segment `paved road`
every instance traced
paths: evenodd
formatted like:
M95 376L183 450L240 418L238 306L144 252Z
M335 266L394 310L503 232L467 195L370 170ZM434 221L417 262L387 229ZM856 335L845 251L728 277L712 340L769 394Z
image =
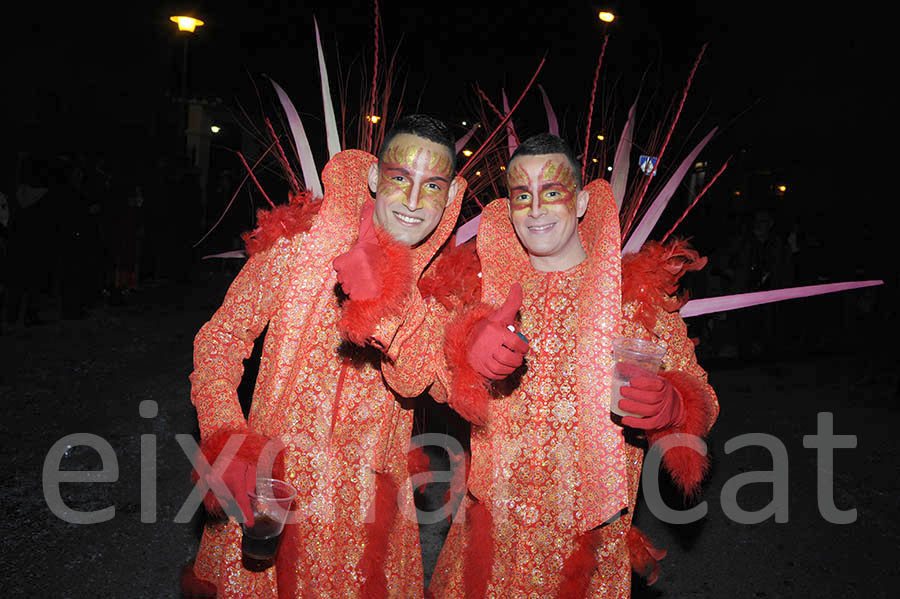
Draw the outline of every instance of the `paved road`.
M0 462L2 478L5 595L13 597L94 598L177 598L177 571L196 552L199 526L172 522L190 491L188 463L174 435L195 432L195 416L188 399L192 336L219 303L228 281L206 274L190 288L165 285L144 291L122 307L96 309L87 320L55 322L39 327L11 331L1 337L0 397L7 409L0 428L4 448ZM722 415L709 441L714 467L704 493L706 516L691 525L666 525L655 518L646 505L639 509L638 524L668 551L659 582L650 589L637 582L634 597L888 597L898 585L894 556L898 547L898 448L896 387L890 382L856 383L869 356L830 356L772 366L720 367L711 369L711 380L721 396ZM115 517L95 525L68 524L53 514L43 496L42 475L47 455L59 440L76 433L90 433L106 440L115 456L104 467L118 470L117 481L61 485L61 496L71 508L83 511L115 506ZM773 469L770 451L757 444L726 452L726 443L745 433L765 433L786 451L788 521L741 524L729 517L722 489L738 475ZM824 474L814 449L803 448L804 435L816 434L818 412L832 412L835 435L856 435L856 448L834 450L834 502L839 510L857 509L855 523L829 524L820 513L816 499L817 477ZM157 458L145 447L145 462L156 466L156 507L140 501L142 436L155 436ZM773 498L773 484L760 482L741 487L736 499L743 510L762 510ZM60 459L61 469L96 470L103 466L96 451L76 446ZM429 575L447 525L433 525L422 529L424 559ZM138 407L145 401L154 401L159 413L142 418ZM674 507L683 507L664 484L663 495ZM438 485L423 501L432 503L443 490ZM887 367L877 362L876 373Z

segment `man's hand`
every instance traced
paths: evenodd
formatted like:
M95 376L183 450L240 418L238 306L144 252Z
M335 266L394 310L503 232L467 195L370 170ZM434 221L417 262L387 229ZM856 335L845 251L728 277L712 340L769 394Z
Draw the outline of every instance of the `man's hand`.
M480 321L474 326L468 354L468 363L477 372L488 379L497 380L505 378L523 363L524 356L529 350L529 344L516 333L507 328L515 323L515 316L522 304L522 287L517 283L511 286L508 297L501 308L488 317Z
M248 494L255 491L256 478L255 473L255 467L247 461L239 459L231 459L224 468L216 464L212 473L206 476L205 480L213 493L223 505L228 503L233 498L242 513L245 525L249 527L253 526L255 521Z
M623 385L620 390L622 397L618 406L624 411L639 415L637 416L626 416L622 418L623 425L644 430L652 430L668 428L680 424L683 412L683 401L678 392L667 379L653 374L646 370L630 364L620 364L616 366L622 374L630 379L628 386Z
M357 241L351 249L333 260L333 266L337 274L338 281L346 294L353 300L370 300L379 297L382 291L382 282L378 274L377 267L384 258L384 253L378 242L373 221L374 207L374 202L367 202L361 211L359 234Z

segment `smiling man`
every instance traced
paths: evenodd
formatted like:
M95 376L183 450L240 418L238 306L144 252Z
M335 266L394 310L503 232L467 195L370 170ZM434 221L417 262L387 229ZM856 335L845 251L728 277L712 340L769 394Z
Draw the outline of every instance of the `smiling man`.
M370 189L376 194L375 209L375 222L389 232L393 238L412 246L417 245L433 231L442 216L447 200L455 196L458 185L453 180L453 157L446 146L397 129L394 134L385 139L378 163L370 168L368 178Z
M527 249L531 263L538 271L564 271L582 262L587 256L577 233L578 219L584 215L588 205L589 193L581 188L580 176L576 175L576 163L567 146L553 144L541 137L548 150L559 149L556 153L529 154L529 152L543 152L533 137L514 157L507 172L509 195L508 205L510 219L519 238Z
M185 577L185 591L197 596L212 589L218 597L283 599L349 597L403 598L422 595L422 567L417 524L400 513L413 505L406 453L413 413L386 388L383 376L402 386L409 373L399 353L408 340L416 338L425 320L425 307L414 283L454 228L466 182L454 176L455 144L444 123L421 114L400 119L386 138L379 158L353 149L336 154L322 172L325 194L314 217L287 206L262 214L248 245L251 257L230 288L223 303L195 338L191 398L197 410L202 440L202 456L213 468L203 479L213 490L205 503L216 512L229 505L229 516L206 525L198 558ZM257 474L267 474L265 461L275 454L273 474L295 487L297 513L282 535L275 567L252 572L242 560L240 518L251 519L247 494L253 490ZM249 417L244 419L237 396L245 359L252 353L254 340L268 327Z
M509 199L494 200L482 213L477 240L482 302L463 311L446 330L446 374L439 368L437 378L449 392L448 402L464 416L475 412L466 496L439 557L430 588L436 599L499 597L626 598L630 595L631 566L653 578L659 554L631 524L643 459L642 435L653 440L674 432L703 435L715 419L717 404L676 311L662 309L674 287L658 288L652 276L629 281L640 293L629 294L623 311L618 215L609 184L600 179L581 189L580 168L567 144L555 135L541 134L520 143L507 168ZM622 391L621 407L637 415L616 422L609 416L613 340L619 336L642 337L668 348L661 377L640 371ZM691 468L670 468L689 494L695 490L703 475L702 456L680 447L666 452ZM515 353L513 338L501 337L503 326L514 326L519 300L521 319L517 326L530 345ZM486 355L506 367L518 364L527 349L527 367L508 379L495 365L480 369ZM664 260L643 260L656 275L671 266ZM482 387L468 384L480 374Z

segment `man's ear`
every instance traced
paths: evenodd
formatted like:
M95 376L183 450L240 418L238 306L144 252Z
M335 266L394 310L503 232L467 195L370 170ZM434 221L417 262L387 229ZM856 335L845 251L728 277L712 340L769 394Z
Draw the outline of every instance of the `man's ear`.
M584 215L587 209L589 203L590 197L590 193L583 189L576 195L576 203L577 217L580 218Z
M458 193L459 185L459 180L456 176L451 183L448 189L448 204L454 201Z
M511 201L507 198L506 201L508 216L510 220L511 222L512 220L511 205Z
M377 190L379 178L379 166L378 162L374 162L369 168L367 178L370 191L374 194Z

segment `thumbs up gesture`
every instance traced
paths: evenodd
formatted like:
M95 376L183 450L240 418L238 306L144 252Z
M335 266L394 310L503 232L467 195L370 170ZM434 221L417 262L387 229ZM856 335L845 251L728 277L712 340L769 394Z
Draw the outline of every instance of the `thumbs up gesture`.
M468 353L468 363L477 372L488 379L501 380L510 374L523 363L524 355L529 351L529 345L522 337L507 328L515 324L515 315L521 306L523 296L521 286L517 283L511 286L508 296L501 308L488 317L481 320L472 329L471 340Z
M337 278L344 292L353 300L370 300L379 297L382 291L382 282L378 274L378 265L384 258L384 253L378 241L373 220L374 206L373 202L368 202L362 207L358 240L350 250L334 259L333 266L337 274Z

